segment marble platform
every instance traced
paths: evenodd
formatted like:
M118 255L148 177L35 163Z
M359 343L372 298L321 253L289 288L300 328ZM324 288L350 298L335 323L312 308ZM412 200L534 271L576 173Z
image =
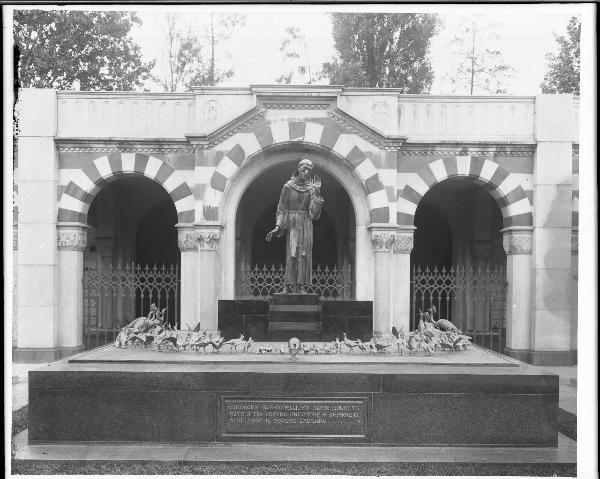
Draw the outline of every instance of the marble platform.
M307 444L416 447L427 446L462 447L556 447L558 443L558 377L478 347L459 352L438 352L429 357L419 353L415 355L377 354L302 355L293 360L286 354L163 352L142 349L123 349L108 346L74 356L29 373L29 425L28 440L30 444L54 444L100 442L114 443L207 444L244 443Z

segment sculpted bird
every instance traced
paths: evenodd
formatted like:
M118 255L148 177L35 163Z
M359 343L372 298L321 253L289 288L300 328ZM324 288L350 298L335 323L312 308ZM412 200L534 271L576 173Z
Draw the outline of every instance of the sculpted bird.
M241 334L239 338L226 341L224 344L230 346L230 351L232 351L235 349L236 353L239 346L244 346L245 343L243 334Z
M350 350L352 354L353 352L355 347L359 346L358 345L357 341L348 339L347 336L347 335L344 331L343 336L343 342Z
M224 338L220 337L214 341L210 341L210 345L211 344L213 348L213 352L219 352L224 343Z
M435 306L431 306L429 310L430 314L426 313L426 321L431 323L436 328L442 331L450 331L455 332L459 334L463 334L461 332L453 323L446 319L440 319L436 322L433 318L433 314L438 311Z

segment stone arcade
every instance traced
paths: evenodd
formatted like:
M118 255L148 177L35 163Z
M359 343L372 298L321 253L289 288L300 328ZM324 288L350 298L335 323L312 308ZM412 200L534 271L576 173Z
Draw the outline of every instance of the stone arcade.
M198 88L183 94L63 92L29 89L19 91L19 133L15 174L15 292L13 356L16 360L54 360L109 341L124 323L149 311L142 295L125 293L125 279L105 296L121 298L108 305L93 295L93 272L138 263L127 274L171 280L175 286L160 300L181 328L200 322L202 329L217 330L219 301L258 299L247 283L283 263L281 250L267 250L264 241L283 179L288 179L298 157L310 158L323 180L326 206L315 230L314 264L345 277L337 297L368 304L374 331L389 331L392 325L409 329L417 311L411 280L415 265L430 268L500 268L508 286L484 306L455 304L444 313L465 319L465 329L495 336L494 349L534 364L573 364L576 360L577 316L578 149L578 99L568 95L543 95L535 97L447 97L402 95L393 90L347 88L331 86L255 86L247 88ZM168 265L165 270L141 274L155 263Z
M313 292L301 307L318 316L319 336L369 327L365 334L412 328L417 310L433 304L483 345L534 364L573 364L576 358L577 292L578 100L567 95L528 97L443 97L398 95L397 91L326 86L255 86L248 88L198 88L186 94L97 93L26 90L20 91L14 246L16 258L15 359L53 360L81 353L30 373L30 444L86 441L184 443L281 440L407 446L557 446L558 378L478 347L461 353L401 357L390 354L289 357L281 355L166 353L101 347L131 318L147 314L150 302L168 310L173 325L232 332L264 331L263 319L279 305L279 318L296 314L285 302L270 304L262 300L276 292L284 250L266 250L263 238L272 224L281 181L287 180L299 157L311 159L323 180L324 210L315 225ZM480 290L434 295L435 286L419 290L422 278L455 285L493 283L501 286L481 304L470 300Z

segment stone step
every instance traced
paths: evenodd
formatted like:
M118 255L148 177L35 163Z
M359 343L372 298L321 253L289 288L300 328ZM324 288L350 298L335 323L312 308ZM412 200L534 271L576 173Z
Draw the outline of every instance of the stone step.
M280 312L274 312L271 316L270 320L274 322L294 321L299 322L321 322L320 313L316 312L288 312L282 311Z
M282 322L269 322L269 331L289 331L293 330L302 331L321 331L321 326L320 322L307 322L287 321Z

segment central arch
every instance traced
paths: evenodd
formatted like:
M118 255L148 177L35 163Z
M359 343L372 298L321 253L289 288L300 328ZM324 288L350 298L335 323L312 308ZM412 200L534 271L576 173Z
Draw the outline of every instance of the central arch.
M260 156L272 167L296 160L300 155L309 157L315 164L318 169L323 169L337 180L347 193L354 209L355 217L355 263L356 280L355 291L357 300L372 300L373 295L372 268L373 260L367 228L371 221L371 211L364 190L364 186L346 165L340 162L333 162L328 160L329 153L318 147L304 145L304 148L293 148L271 149ZM266 172L265 161L255 161L251 159L237 169L224 189L218 218L223 227L223 237L219 251L221 264L223 265L221 281L221 297L225 299L235 299L235 261L236 217L240 201L248 188L260 175Z
M253 158L264 155L271 149L284 147L291 148L317 148L331 158L333 162L343 164L356 176L363 188L361 194L365 196L369 207L370 222L375 223L388 223L391 219L387 194L378 172L372 161L358 145L359 138L353 134L342 133L320 123L296 121L297 122L277 121L249 133L237 133L228 144L234 144L220 159L215 170L211 176L203 197L203 220L214 221L219 219L221 206L226 204L223 198L223 193L240 167Z

